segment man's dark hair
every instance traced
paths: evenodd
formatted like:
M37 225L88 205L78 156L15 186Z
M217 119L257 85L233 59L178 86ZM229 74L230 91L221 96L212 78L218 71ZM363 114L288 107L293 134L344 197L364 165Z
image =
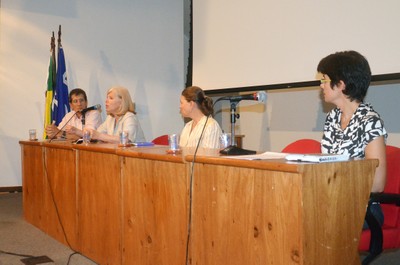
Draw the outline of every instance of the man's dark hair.
M84 98L87 103L87 96L84 90L80 88L76 88L72 90L71 90L69 94L69 102L72 103L72 95L78 96L79 95L83 95Z

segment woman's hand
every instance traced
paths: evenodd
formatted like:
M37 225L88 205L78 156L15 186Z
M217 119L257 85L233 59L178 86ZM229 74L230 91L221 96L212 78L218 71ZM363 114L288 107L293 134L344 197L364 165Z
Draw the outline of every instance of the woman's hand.
M102 133L100 133L96 130L90 129L91 139L98 140L100 140L101 134Z
M104 142L111 143L119 143L119 136L115 136L106 134L107 133L102 133L96 130L91 130L91 135L92 139L97 140Z

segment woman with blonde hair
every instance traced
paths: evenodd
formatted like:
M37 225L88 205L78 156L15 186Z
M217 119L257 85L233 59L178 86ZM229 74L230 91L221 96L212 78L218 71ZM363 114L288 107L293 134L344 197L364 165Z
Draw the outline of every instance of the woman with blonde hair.
M124 131L128 132L129 142L141 142L145 141L145 138L134 109L134 105L129 92L125 87L111 87L107 92L106 105L107 119L97 129L97 131L92 131L92 139L113 143L119 143L120 138L119 137L120 132Z

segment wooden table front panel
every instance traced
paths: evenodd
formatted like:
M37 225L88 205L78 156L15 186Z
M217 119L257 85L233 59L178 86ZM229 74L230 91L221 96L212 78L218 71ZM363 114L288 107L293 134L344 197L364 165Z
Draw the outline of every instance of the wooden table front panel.
M282 161L251 161L199 156L196 160L193 182L192 218L189 251L189 263L195 265L238 264L359 264L357 247L377 160L364 160L325 164L289 163ZM190 163L183 163L181 157L166 156L165 151L158 148L117 150L114 146L105 145L81 147L31 142L21 142L22 159L24 216L26 220L64 243L53 201L53 193L68 239L72 247L100 264L185 264L187 235L189 218ZM190 156L185 159L191 162Z
M45 150L45 161L44 165L45 173L45 182L46 192L44 193L45 199L44 208L46 211L47 220L46 221L46 232L57 240L74 249L78 249L77 234L77 216L76 193L76 175L75 152L72 148L58 148L56 145L51 147L46 145Z
M243 166L232 166L232 161L221 159L220 161L210 158L198 158L194 177L192 239L190 243L191 264L332 264L360 264L357 248L377 160L359 160L346 162L314 164L310 163L289 164L278 161L274 163L253 161L249 161Z
M26 221L44 231L46 226L44 220L46 215L44 206L45 182L43 164L43 148L39 143L31 144L26 144L22 142L21 143L22 178L23 198L23 214Z
M121 264L121 200L120 158L116 154L77 150L77 162L78 200L78 233L80 248L81 252L98 263L104 265L116 265Z
M304 264L310 265L323 263L327 265L346 264L360 264L360 259L358 253L358 249L359 241L373 179L377 163L377 160L360 160L355 161L336 163L327 163L312 165L305 165L303 175L303 190L304 234Z
M181 162L179 163L138 158L124 157L122 165L123 186L123 264L160 265L181 264L185 264L185 256L187 232L187 219L188 191L187 172L185 164Z
M192 231L190 245L190 254L191 264L205 264L210 265L228 264L232 265L253 264L301 264L302 257L301 230L301 178L299 174L265 170L223 166L197 163L194 175L193 206Z

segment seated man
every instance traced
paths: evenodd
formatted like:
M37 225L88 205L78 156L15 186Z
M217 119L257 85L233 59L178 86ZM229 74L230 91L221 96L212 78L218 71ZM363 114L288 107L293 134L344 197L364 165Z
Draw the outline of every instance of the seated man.
M74 140L81 138L83 133L83 129L91 129L95 130L102 122L100 111L96 110L92 110L85 113L85 125L83 125L82 114L80 111L87 108L87 97L85 91L79 88L77 88L70 91L69 96L69 100L71 111L66 114L58 126L57 127L54 123L46 126L46 133L50 139L61 137L69 139Z

